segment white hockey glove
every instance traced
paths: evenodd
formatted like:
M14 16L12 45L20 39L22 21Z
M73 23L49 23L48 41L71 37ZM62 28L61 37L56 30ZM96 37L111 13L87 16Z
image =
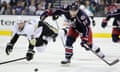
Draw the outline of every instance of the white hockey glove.
M32 39L31 38L30 43L35 46L36 42L36 39Z

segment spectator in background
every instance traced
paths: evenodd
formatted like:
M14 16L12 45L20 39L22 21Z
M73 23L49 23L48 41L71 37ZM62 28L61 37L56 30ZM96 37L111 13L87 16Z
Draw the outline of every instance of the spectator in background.
M80 5L80 9L85 12L88 16L93 16L93 13L87 8L83 5Z
M36 10L35 1L33 0L31 0L31 3L29 7L30 15L34 15Z
M51 9L53 6L53 0L46 0L46 5L45 9Z
M10 2L10 0L0 0L2 2L0 3L6 2L8 5Z
M41 8L44 8L42 7L42 3L40 3L39 5L38 3L37 9L35 14L40 16L45 10Z
M89 10L94 14L95 14L95 7L96 9L95 4L91 4L90 1L90 0L86 0L85 3L85 7Z
M23 15L31 15L28 7L29 6L25 6L23 11Z
M3 1L1 5L0 14L11 14L11 9L9 3L8 3L5 1Z
M0 14L4 14L4 12L7 6L7 4L4 0L4 2L1 2L1 5Z
M105 4L104 0L101 0L100 3L100 5L99 3L96 9L96 13L95 16L100 16L98 17L105 16Z
M11 15L12 13L12 9L10 5L8 3L4 12L5 15Z
M107 0L106 2L107 6L105 8L105 12L106 14L110 12L115 11L117 7L115 4L116 0Z
M46 5L46 1L44 0L36 0L36 5L37 7L40 3L42 7L42 9L43 9L47 8L45 7Z
M10 5L12 8L16 6L17 4L17 0L10 0Z
M12 13L14 15L22 15L23 13L24 7L22 1L18 1L16 6L13 8Z
M1 9L1 0L0 1L0 11Z
M80 5L84 5L84 2L81 0L76 0L75 2L80 8Z
M30 6L30 4L32 0L24 0L25 4L25 6ZM35 1L37 0L33 0Z

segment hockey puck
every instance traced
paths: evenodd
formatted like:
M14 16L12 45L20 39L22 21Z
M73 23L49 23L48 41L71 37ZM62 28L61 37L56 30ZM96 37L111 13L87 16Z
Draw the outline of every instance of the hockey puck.
M35 68L34 71L37 72L38 72L38 68Z

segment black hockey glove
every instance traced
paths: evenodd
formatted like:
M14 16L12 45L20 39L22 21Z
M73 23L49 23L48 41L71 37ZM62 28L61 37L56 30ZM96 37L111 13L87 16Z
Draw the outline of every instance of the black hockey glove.
M107 26L107 20L105 19L104 18L101 25L103 29L104 28Z
M29 49L26 55L26 57L27 61L28 61L32 60L35 52L36 51L30 50Z
M8 43L6 48L5 51L7 55L10 55L11 51L12 53L13 48L13 44Z
M53 15L52 18L54 20L56 20L60 17L57 15Z
M53 41L54 43L56 41L56 37L59 35L55 33L52 35Z
M92 25L95 26L96 24L94 18L94 16L90 16L90 17L92 20Z
M97 25L96 24L94 20L92 22L93 26Z
M82 40L81 45L81 46L85 48L85 50L89 51L90 49L91 47L92 49L92 45L87 43L89 42L85 40Z

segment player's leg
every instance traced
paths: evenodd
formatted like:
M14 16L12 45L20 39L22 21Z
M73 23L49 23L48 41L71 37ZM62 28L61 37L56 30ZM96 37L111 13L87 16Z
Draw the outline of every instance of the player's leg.
M45 50L46 46L48 43L49 41L50 43L50 39L51 40L55 41L57 36L57 34L52 30L45 26L44 25L43 30L39 38L36 38L37 42L36 43L36 50L39 52L43 52Z
M116 42L120 42L120 29L113 28L112 33L112 41L116 43Z
M68 31L67 36L66 42L65 46L66 44L65 51L65 60L61 61L61 64L66 64L70 63L73 53L73 46L72 46L79 34L78 35L78 31L77 33L73 28L70 28Z
M32 60L35 52L34 50L34 46L29 40L28 52L27 50L26 57L27 61L28 61Z
M49 37L53 39L53 41L55 41L58 34L58 30L54 27L53 26L48 24L49 23L44 22L40 22L39 25L43 27L43 30L42 35L46 37Z
M28 61L32 60L35 52L34 49L34 47L39 48L37 47L42 47L43 45L47 45L48 43L48 41L44 39L43 38L43 33L39 36L41 37L35 38L35 41L33 41L29 40L29 47L27 48L29 48L27 53L26 56ZM36 43L33 43L34 42ZM37 48L37 50L38 50L38 49Z

